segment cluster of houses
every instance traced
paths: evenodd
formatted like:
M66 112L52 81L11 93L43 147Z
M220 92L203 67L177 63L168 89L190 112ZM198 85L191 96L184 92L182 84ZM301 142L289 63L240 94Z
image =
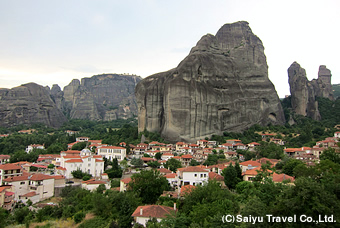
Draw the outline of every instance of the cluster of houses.
M246 150L253 151L260 145L257 141L245 145L239 139L228 139L225 143L220 145L215 141L199 140L195 143L178 142L174 144L166 144L158 142L142 143L134 145L122 142L117 146L102 144L102 140L91 140L87 137L77 137L75 142L68 144L68 151L62 151L58 154L41 154L35 163L23 162L9 163L10 155L0 155L0 206L9 210L13 208L15 202L20 201L26 203L29 199L33 204L53 196L57 188L62 188L74 181L72 172L79 170L92 176L92 179L78 183L82 188L93 190L103 183L107 189L111 188L108 176L104 171L104 158L111 161L115 159L119 162L136 158L142 159L147 167L147 162L156 161L157 153L160 165L159 171L167 180L174 191L164 192L163 196L179 198L184 196L198 185L203 185L211 179L221 183L221 187L225 187L222 171L230 165L238 161L242 170L244 181L251 181L261 169L261 165L267 163L274 167L279 160L263 158L253 161L244 161L243 155L237 153L237 150ZM287 148L283 150L287 156L302 160L309 164L318 160L324 149L331 148L336 148L340 137L340 132L336 132L333 137L317 142L313 148L306 147L298 148ZM143 224L151 217L161 218L177 209L156 205L139 206L133 214L136 222ZM223 154L229 161L225 163L209 166L200 165L196 166L190 166L192 159L202 164L210 154ZM164 164L170 159L175 159L181 162L183 168L179 168L176 173L164 168ZM269 172L274 182L294 182L294 177L283 174ZM275 138L274 134L267 133L262 135L262 140L284 145L283 141ZM131 178L127 177L120 181L119 191L126 191ZM78 142L87 142L86 148L80 151L71 149ZM44 149L44 145L32 144L25 149L29 153L34 149ZM78 132L68 131L69 136ZM158 217L152 215L158 213ZM126 153L129 147L130 152ZM34 172L31 167L35 167Z

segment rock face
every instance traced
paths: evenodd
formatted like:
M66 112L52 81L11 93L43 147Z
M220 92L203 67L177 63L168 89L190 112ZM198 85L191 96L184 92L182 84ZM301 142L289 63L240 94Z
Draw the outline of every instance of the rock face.
M330 70L327 69L326 66L322 65L319 68L319 72L318 79L314 79L310 82L307 78L305 70L295 61L288 69L289 82L291 95L291 102L292 108L297 114L305 116L310 117L315 120L320 120L321 118L318 108L318 102L316 101L316 97L321 97L328 98L333 100L333 93L331 83L331 75Z
M57 107L53 100L51 98L47 90L43 87L34 83L29 83L10 89L4 89L0 90L0 125L4 127L8 127L21 124L43 123L49 126L55 127L59 127L67 120L63 114Z
M130 118L137 114L137 106L134 94L134 89L136 85L141 79L139 76L111 74L92 76L91 78L84 78L80 81L76 79L72 81L69 85L64 87L64 108L69 114L72 119L79 119L102 120L108 121L120 118Z
M222 26L215 36L209 34L202 37L186 58L174 69L147 77L138 84L135 90L138 108L138 131L146 130L161 133L162 137L170 141L182 140L187 141L193 141L216 134L220 134L225 131L242 131L254 124L284 124L284 115L280 102L274 87L268 78L268 69L263 45L260 39L253 34L247 22L242 21Z

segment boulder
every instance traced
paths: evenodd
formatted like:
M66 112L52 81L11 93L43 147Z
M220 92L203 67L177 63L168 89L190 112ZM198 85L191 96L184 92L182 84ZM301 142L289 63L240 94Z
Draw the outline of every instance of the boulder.
M217 134L221 134L225 131L242 131L255 124L265 125L270 123L275 124L283 124L285 120L281 104L274 87L268 77L268 68L262 42L251 30L247 22L242 21L222 26L215 36L210 34L203 36L185 59L175 68L166 72L156 74L143 79L137 86L135 91L138 108L138 131L146 130L159 133L169 141L193 141Z
M7 127L23 124L42 123L52 127L59 127L67 120L63 114L58 108L54 102L51 98L49 92L43 87L37 84L33 83L29 83L10 89L0 89L0 126Z

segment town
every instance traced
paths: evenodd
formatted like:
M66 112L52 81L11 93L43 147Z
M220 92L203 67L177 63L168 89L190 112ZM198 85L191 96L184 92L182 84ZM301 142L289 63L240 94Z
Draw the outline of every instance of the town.
M207 185L211 181L217 182L221 189L235 189L236 184L241 181L252 182L261 174L265 173L272 182L287 185L294 185L296 175L289 171L278 167L282 160L259 156L259 149L263 143L274 145L283 148L284 157L292 161L298 161L308 167L312 167L319 163L324 151L334 150L339 152L340 131L335 131L333 137L327 137L323 140L317 141L313 147L290 148L285 146L285 141L277 133L257 132L260 141L245 144L239 139L226 139L224 143L206 139L199 140L195 143L177 142L172 144L155 141L148 142L144 139L138 144L134 145L122 141L114 145L105 144L99 139L94 140L85 136L80 136L78 131L66 130L64 134L75 137L75 141L67 145L67 149L57 154L40 154L35 162L21 161L10 163L11 155L0 155L0 206L10 212L19 205L36 205L37 207L54 206L56 202L47 202L53 197L60 197L64 188L79 188L91 191L99 189L123 192L131 190L133 181L136 174L151 170L157 172L168 181L168 188L162 192L161 197L167 197L173 199L183 199L192 191L199 186ZM156 218L158 222L177 210L175 202L172 207L155 204L145 204L136 208L132 214L133 223L145 226L151 218ZM29 154L37 150L46 150L43 144L30 144L25 148L25 153ZM118 176L111 173L115 162L121 172ZM17 132L23 134L32 134L36 130L30 129ZM239 173L234 177L226 171L231 168ZM9 134L3 134L1 138L9 137ZM75 150L78 145L82 145L81 149Z

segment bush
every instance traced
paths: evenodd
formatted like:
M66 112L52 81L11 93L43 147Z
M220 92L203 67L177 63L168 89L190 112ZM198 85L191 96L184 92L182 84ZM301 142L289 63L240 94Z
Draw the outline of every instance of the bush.
M84 219L86 214L84 212L80 211L78 212L74 215L74 219L73 217L75 223L79 223Z

